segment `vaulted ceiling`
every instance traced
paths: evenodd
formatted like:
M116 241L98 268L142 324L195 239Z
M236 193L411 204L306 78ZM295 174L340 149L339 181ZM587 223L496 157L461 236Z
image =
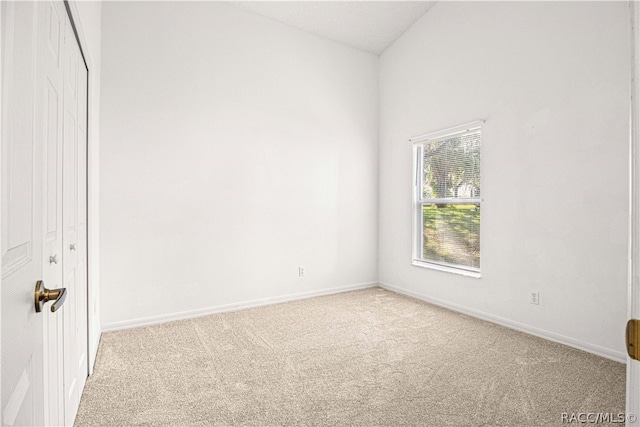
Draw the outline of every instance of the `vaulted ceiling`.
M436 1L235 1L231 3L241 8L308 31L346 45L379 55L434 5Z

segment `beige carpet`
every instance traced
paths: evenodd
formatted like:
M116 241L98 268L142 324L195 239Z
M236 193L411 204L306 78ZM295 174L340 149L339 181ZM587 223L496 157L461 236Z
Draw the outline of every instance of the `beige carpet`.
M94 375L88 380L76 421L77 426L395 426L531 426L562 425L562 413L593 412L623 413L625 396L625 369L624 365L377 288L363 290L203 317L196 319L103 334Z

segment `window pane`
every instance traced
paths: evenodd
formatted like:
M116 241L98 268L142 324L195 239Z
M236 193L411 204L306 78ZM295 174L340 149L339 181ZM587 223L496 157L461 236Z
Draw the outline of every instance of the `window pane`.
M423 154L423 198L480 198L480 148L481 136L480 129L457 136L425 143Z
M443 262L476 268L480 268L480 204L448 204L444 205L432 204L423 204L423 259L427 261Z

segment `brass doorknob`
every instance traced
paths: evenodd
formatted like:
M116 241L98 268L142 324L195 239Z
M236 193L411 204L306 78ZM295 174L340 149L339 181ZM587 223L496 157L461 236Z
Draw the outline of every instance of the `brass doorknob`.
M626 337L626 345L628 354L630 358L636 360L640 360L640 320L635 319L628 320L625 333Z
M66 288L54 289L46 289L43 281L37 281L34 294L34 299L36 312L42 312L42 307L47 301L55 300L51 307L51 312L57 311L63 304L66 299L67 293Z

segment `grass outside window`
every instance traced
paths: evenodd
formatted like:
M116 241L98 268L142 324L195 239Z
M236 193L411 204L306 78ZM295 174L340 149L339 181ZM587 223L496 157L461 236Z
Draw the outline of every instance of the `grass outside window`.
M422 258L428 260L438 261L448 264L453 264L480 269L480 204L450 204L444 205L426 204L422 206L423 218L423 239Z

